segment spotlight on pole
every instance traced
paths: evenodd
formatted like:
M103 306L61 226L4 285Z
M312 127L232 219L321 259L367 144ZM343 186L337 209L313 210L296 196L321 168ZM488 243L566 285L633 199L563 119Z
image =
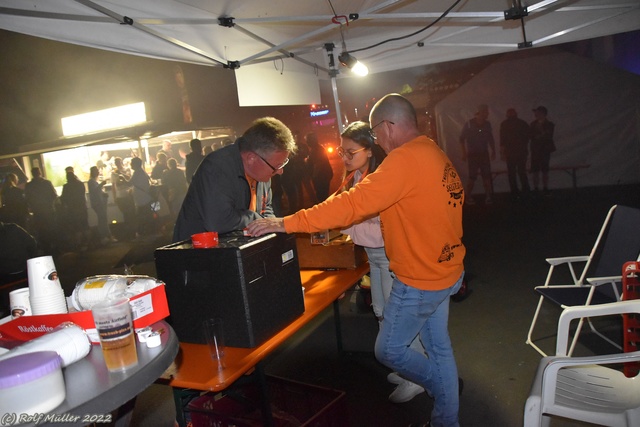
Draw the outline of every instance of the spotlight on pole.
M348 53L343 51L338 58L339 62L344 66L348 68L357 75L362 76L366 76L369 71L366 65L359 61Z

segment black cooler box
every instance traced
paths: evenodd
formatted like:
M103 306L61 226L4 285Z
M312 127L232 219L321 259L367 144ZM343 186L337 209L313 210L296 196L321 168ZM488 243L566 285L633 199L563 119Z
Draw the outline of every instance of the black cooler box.
M288 325L304 312L304 301L297 254L295 235L277 233L258 237L245 237L241 231L219 236L219 246L207 249L194 249L190 241L185 241L158 248L155 252L157 278L165 282L170 312L169 320L181 342L196 343L205 343L202 324L206 318L221 317L223 322L226 346L249 348L258 346Z

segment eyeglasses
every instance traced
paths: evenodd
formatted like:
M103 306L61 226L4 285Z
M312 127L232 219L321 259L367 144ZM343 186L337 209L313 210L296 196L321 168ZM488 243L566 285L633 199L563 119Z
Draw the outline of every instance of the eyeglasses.
M392 125L395 125L395 123L391 121L387 120L382 120L375 125L371 127L370 132L373 139L377 139L377 138L375 134L374 129L384 122L386 122Z
M342 147L338 147L336 151L338 155L342 158L346 157L348 160L352 160L355 154L364 150L366 150L366 147L357 150L351 151L346 150Z
M271 165L265 158L258 154L259 153L254 152L254 154L255 154L262 160L271 168L273 173L275 173L278 171L283 169L288 163L290 159L288 158L286 158L283 164L278 167L277 168Z

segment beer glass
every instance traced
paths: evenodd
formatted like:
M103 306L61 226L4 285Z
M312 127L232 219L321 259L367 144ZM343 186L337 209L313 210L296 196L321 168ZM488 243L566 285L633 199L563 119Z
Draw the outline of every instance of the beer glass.
M138 360L136 351L135 336L132 321L132 314L129 302L129 298L123 297L119 297L114 299L104 301L94 305L91 310L99 337L104 358L107 369L111 372L116 372L125 370L128 368L136 365Z

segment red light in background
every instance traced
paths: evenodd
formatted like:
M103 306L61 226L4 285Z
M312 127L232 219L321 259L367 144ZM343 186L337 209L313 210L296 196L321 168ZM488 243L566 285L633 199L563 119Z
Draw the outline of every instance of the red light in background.
M333 146L328 146L327 148L326 146L326 150L329 154L333 154L335 150Z

